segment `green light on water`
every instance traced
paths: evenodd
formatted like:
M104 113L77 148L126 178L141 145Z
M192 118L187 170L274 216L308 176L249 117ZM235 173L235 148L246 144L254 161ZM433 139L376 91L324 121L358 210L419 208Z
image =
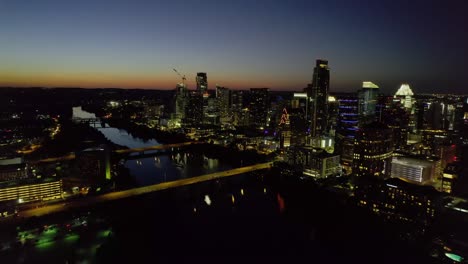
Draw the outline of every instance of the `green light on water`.
M451 253L446 252L445 255L446 256L452 260L456 261L457 262L461 262L464 258L458 255Z

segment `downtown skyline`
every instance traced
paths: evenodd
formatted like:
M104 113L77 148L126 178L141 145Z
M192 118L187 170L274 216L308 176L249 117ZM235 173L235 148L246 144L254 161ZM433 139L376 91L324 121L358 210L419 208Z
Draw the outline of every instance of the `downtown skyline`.
M0 1L0 41L2 45L0 52L0 86L23 87L38 86L49 87L118 88L174 89L180 78L172 71L173 67L185 75L190 89L195 89L196 72L207 72L210 90L217 84L235 89L247 89L253 87L268 87L274 90L301 90L310 83L315 60L321 58L330 61L330 92L356 91L364 80L378 83L384 93L394 93L402 83L409 83L416 93L441 92L463 93L468 85L466 76L468 38L465 33L468 19L463 13L466 2L454 0L442 3L434 1L378 1L361 1L350 3L343 1L204 1L200 2L186 1L62 1L47 0L39 2L13 1Z

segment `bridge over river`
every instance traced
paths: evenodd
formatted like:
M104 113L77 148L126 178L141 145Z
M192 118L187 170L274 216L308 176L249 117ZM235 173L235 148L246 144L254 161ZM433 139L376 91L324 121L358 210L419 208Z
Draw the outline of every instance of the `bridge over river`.
M42 207L25 210L18 213L18 217L22 219L27 218L46 215L59 212L80 208L93 205L97 203L116 200L145 194L157 191L189 185L212 180L237 175L258 170L269 169L273 164L273 162L267 162L233 169L224 171L201 175L196 177L188 178L167 182L141 187L134 188L126 190L107 193L97 196L90 196L79 199L61 202L57 204L47 205Z

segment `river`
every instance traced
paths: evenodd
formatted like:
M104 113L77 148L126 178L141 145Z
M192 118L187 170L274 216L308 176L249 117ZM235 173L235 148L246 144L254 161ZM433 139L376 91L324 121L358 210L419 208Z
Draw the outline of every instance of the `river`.
M124 166L129 169L130 175L134 177L138 186L142 186L154 184L167 181L171 181L179 179L192 177L209 173L231 169L232 166L217 159L209 158L203 155L186 152L180 152L178 153L153 153L156 155L150 157L147 156L139 158L140 153L134 153L125 161ZM161 145L156 139L146 140L136 137L125 130L106 125L105 127L96 127L107 139L116 144L130 148L146 147L150 146ZM96 118L94 114L82 110L81 107L73 107L73 117L82 118ZM145 152L147 154L152 152Z

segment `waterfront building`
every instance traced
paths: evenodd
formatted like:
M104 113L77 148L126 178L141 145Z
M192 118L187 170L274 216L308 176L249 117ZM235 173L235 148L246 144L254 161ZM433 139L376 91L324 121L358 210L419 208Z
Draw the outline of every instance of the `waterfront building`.
M7 203L11 202L18 203L24 203L36 201L45 201L62 198L62 194L63 190L62 185L62 180L53 178L46 178L45 180L39 181L35 179L19 181L9 182L5 182L0 184L0 203Z

